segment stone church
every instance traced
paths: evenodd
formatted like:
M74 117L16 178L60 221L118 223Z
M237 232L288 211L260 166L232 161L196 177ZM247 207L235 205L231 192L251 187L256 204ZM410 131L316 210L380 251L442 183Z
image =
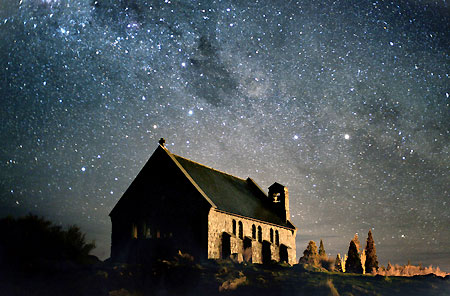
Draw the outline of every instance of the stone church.
M255 263L267 263L272 261L280 261L292 264L296 263L296 245L295 240L297 229L290 221L288 189L277 182L268 188L268 195L250 178L242 179L171 153L164 145L165 141L161 139L157 148L143 168L110 213L112 225L111 259L120 262L140 262L169 256L179 251L193 255L197 259L215 259L232 257L239 261L243 260Z

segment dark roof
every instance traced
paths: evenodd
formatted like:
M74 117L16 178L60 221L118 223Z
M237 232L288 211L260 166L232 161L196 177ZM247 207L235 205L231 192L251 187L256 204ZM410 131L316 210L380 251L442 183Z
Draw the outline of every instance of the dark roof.
M267 196L258 186L255 182L249 178L245 180L219 171L174 154L165 149L173 158L187 173L203 192L212 203L220 210L227 212L275 224L294 229L295 227L289 222L284 221L271 206Z

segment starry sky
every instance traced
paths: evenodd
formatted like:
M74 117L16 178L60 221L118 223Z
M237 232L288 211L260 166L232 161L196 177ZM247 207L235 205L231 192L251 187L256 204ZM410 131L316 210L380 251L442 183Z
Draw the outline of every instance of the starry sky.
M334 1L268 1L32 0L1 0L0 10L0 216L35 213L62 225L77 224L97 243L95 254L103 259L109 256L110 222L108 214L155 149L159 138L164 137L171 152L243 178L250 176L265 189L276 181L289 187L292 221L298 227L297 256L301 255L309 240L323 239L327 252L333 257L347 252L349 241L356 232L364 243L368 230L372 229L380 262L438 264L443 270L450 271L450 85L449 81L450 9L448 1L414 0L377 1L356 0Z

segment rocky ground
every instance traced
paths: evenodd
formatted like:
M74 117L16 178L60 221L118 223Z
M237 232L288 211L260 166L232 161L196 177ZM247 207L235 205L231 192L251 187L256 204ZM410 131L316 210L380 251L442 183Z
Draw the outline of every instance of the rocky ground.
M208 261L201 264L193 262L187 257L178 257L169 261L161 261L145 265L130 265L107 262L99 262L82 266L66 263L24 270L16 270L12 267L7 268L3 267L0 272L0 295L101 295L116 296L137 295L293 295L391 295L421 296L426 295L450 295L450 276L443 278L432 275L409 277L393 277L347 274L308 270L301 265L292 267L280 265L265 266L248 264L240 264L230 261Z

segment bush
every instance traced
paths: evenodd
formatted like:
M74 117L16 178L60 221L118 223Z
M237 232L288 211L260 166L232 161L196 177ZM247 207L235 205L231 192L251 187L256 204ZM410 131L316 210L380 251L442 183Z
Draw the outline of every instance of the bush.
M320 266L328 271L334 271L335 269L335 260L327 258L321 258L319 262Z
M94 242L86 243L85 236L75 224L64 231L60 226L52 225L52 222L31 214L24 217L16 219L9 217L0 219L0 265L5 266L9 265L19 268L37 268L62 262L84 263L91 262L93 257L88 254L95 248Z
M299 263L303 264L307 264L315 266L317 266L319 262L319 257L317 249L317 247L314 241L310 241L307 247L303 253L303 256L299 259Z

